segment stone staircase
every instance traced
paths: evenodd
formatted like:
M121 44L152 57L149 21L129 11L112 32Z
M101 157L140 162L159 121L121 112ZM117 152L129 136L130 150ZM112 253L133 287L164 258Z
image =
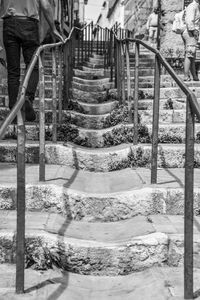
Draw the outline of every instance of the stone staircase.
M70 276L77 276L77 282L82 283L73 286L70 300L81 299L103 300L110 299L173 299L183 295L182 284L178 292L173 281L166 283L169 273L182 272L183 258L184 163L185 155L185 99L179 89L168 75L162 75L161 83L160 118L159 139L158 182L155 186L150 184L151 134L153 95L153 57L143 50L140 73L139 130L139 145L133 146L133 125L129 124L127 108L119 105L114 85L109 79L109 71L103 69L103 57L95 54L82 68L74 70L73 85L73 97L69 104L68 110L63 112L63 123L58 126L58 143L51 143L51 79L50 62L47 62L46 73L46 133L49 140L46 144L46 182L38 182L38 171L39 149L38 138L39 130L37 122L26 124L27 137L26 148L26 208L26 267L38 270L57 268L69 272ZM9 264L8 270L15 259L16 187L16 129L14 125L10 125L4 140L0 142L0 213L1 217L0 234L0 263ZM195 225L194 248L195 268L199 269L200 192L198 179L200 159L199 132L199 123L196 127L195 166ZM138 286L144 285L145 271L150 276L158 276L162 271L162 289L158 288L155 293L155 281L148 293L141 290L139 294L134 281L141 274ZM0 97L1 101L0 118L4 119L7 113L7 90L2 84ZM96 294L88 292L86 297L82 288L86 287L91 280L93 289L98 289L99 284L113 283L106 292L102 289ZM200 89L198 83L190 82L190 86L199 97ZM38 111L38 100L36 96L34 105ZM134 53L130 64L134 66ZM48 299L40 297L39 293L36 299ZM127 277L127 285L123 281ZM66 283L64 289L69 290ZM134 77L133 69L130 76Z

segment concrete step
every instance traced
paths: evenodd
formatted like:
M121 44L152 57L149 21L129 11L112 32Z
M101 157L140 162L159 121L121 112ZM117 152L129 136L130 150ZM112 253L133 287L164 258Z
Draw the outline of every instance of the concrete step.
M110 82L110 78L106 78L98 79L89 80L77 77L73 77L73 81L78 84L87 85L94 86L92 85L96 86L104 84L109 84Z
M94 172L109 172L111 171L125 169L129 167L149 167L151 160L151 145L145 144L141 144L134 146L131 144L123 144L116 146L110 146L109 148L95 149L85 148L81 146L77 146L76 144L68 142L64 144L59 142L56 145L50 142L46 142L45 149L46 164L53 164L64 165L74 167L79 170L86 170ZM158 151L158 167L169 168L183 168L185 163L185 145L181 144L159 144ZM3 140L5 141L0 141L0 162L16 162L16 141L8 140L10 141ZM34 142L28 141L26 144L26 163L38 163L39 155L39 147L38 142ZM200 144L195 144L195 156L194 167L200 167Z
M51 269L57 261L59 265L63 269L74 273L81 274L99 276L111 276L126 275L147 269L157 265L162 266L179 267L183 265L184 225L184 220L183 216L175 216L167 215L163 216L155 215L151 215L147 217L140 216L127 220L109 223L103 223L77 222L53 213L26 212L26 263L29 267L32 263L32 268ZM15 244L16 212L12 211L5 211L1 213L1 223L0 240L2 255L2 263L12 263L15 259ZM199 241L199 237L200 217L196 217L194 225L194 267L200 268Z
M113 222L121 220L127 220L136 216L161 215L183 215L184 211L184 176L185 170L181 168L177 169L158 169L158 183L151 186L151 173L150 169L144 168L127 169L103 173L80 170L78 172L73 168L67 166L53 165L46 164L46 171L45 182L39 182L39 166L32 164L26 164L26 207L27 211L57 213L63 216L76 221L103 222ZM17 171L15 163L0 163L1 170L3 170L0 175L0 211L5 210L15 210L17 193L16 189ZM200 212L200 188L199 181L200 169L194 169L194 214L199 216Z
M104 56L98 58L96 57L91 57L89 58L89 62L94 65L104 65Z
M94 63L89 61L87 62L85 62L84 65L85 66L92 69L99 69L104 68L104 63L102 62L98 63Z
M72 92L73 98L73 99L77 101L81 101L85 103L101 103L106 101L108 97L108 91L104 91L98 92L99 91L93 92L83 91L76 88L73 88Z
M96 85L92 85L84 83L84 84L79 83L75 82L72 82L72 88L75 89L86 92L100 92L108 90L112 88L114 88L114 83L108 82L103 82Z
M133 124L128 124L128 120L123 123L119 120L114 122L111 119L109 114L99 116L93 115L87 115L76 112L66 112L63 116L63 123L57 127L57 137L58 141L74 141L76 144L91 148L97 148L110 147L113 145L118 145L125 143L133 142L134 128ZM184 115L177 113L177 115L170 115L166 116L166 113L163 113L163 123L159 123L159 133L158 135L160 144L167 143L178 144L185 143L185 123L181 123L180 117L183 121ZM152 134L152 116L149 114L141 114L141 119L142 123L139 127L139 143L150 143ZM26 139L36 141L39 139L39 125L37 119L35 123L26 123ZM4 138L9 139L16 138L17 132L17 127L14 125L9 125ZM46 124L46 140L51 140L52 136L52 126L51 123ZM200 123L196 124L195 137L195 142L200 143ZM52 115L50 111L46 118L48 122L52 121ZM171 123L170 119L172 120L176 117L179 123Z
M75 103L76 106L76 103L83 109L84 113L94 115L103 115L109 113L117 106L118 102L119 101L106 101L108 102L98 104L98 103L93 104L91 103L86 103L79 101L75 101L73 100L71 101Z
M97 79L104 78L104 70L91 70L93 69L88 70L84 70L74 69L74 73L76 77L83 78L87 78L85 79L92 80Z

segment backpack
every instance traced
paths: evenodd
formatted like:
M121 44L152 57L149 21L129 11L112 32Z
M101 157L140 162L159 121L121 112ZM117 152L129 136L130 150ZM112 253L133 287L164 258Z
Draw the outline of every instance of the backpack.
M172 27L172 31L177 34L182 34L183 32L186 28L185 19L186 9L184 9L184 10L180 12L175 14L173 23Z

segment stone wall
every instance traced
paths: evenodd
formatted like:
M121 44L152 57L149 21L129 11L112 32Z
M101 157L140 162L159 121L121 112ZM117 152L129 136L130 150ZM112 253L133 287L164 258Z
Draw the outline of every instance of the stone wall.
M164 50L170 49L174 49L174 53L178 49L183 52L183 43L180 35L178 35L172 32L172 25L175 13L180 11L184 8L185 1L181 0L161 0L161 7L165 12L165 16L162 17L162 23L164 23L163 29L161 32L161 49ZM125 28L132 30L137 34L145 33L147 19L149 15L153 10L153 8L157 6L159 0L125 0ZM191 0L187 0L187 3Z

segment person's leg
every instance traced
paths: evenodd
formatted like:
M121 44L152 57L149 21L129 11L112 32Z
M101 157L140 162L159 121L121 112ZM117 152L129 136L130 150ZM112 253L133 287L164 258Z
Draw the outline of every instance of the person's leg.
M150 27L149 30L149 40L151 47L153 43L153 38L154 32L152 27Z
M184 80L189 80L190 78L190 71L191 63L191 59L187 57L187 53L185 56L184 63Z
M26 67L27 68L30 63L34 53L39 46L39 33L38 26L37 22L30 20L31 21L27 20L29 21L24 22L22 40L22 48L24 60ZM35 64L37 65L35 65L29 81L26 93L26 95L32 103L34 101L35 93L37 88L39 77L38 67L38 63Z
M9 104L10 110L14 106L17 100L18 90L19 92L20 78L20 41L17 36L16 33L16 27L15 20L10 18L5 20L4 19L3 30L3 37L6 54L7 63L8 81L8 86Z
M26 64L26 68L27 68L31 61L36 49L38 48L39 44L39 34L38 25L37 21L29 20L23 20L21 23L23 30L21 30L22 46L23 55L25 64ZM39 78L38 67L38 63L36 63L30 77L26 92L25 110L26 120L29 121L34 121L36 117L32 104L34 100L35 94L37 87Z

